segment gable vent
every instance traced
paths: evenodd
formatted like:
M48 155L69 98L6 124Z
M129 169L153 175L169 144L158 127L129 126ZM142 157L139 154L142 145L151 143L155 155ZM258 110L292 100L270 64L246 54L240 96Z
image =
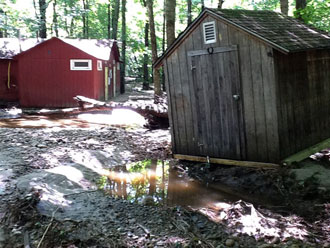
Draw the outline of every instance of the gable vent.
M215 23L214 21L212 22L203 23L204 43L206 44L215 43L216 41L216 36Z

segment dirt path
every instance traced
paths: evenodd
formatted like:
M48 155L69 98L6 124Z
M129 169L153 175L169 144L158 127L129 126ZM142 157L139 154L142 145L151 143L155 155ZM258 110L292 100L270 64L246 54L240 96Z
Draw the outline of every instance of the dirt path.
M33 247L220 247L330 247L321 231L327 226L320 226L319 232L310 233L308 223L302 218L292 215L283 216L269 211L263 211L248 203L242 201L231 203L213 203L197 209L188 211L181 207L155 206L146 202L135 203L119 197L111 197L98 189L99 179L108 171L130 163L147 159L165 159L169 157L170 145L169 130L158 130L150 131L132 126L116 127L85 120L84 125L72 125L69 119L57 119L55 123L49 122L41 128L0 128L0 247L21 247L28 244ZM175 166L182 178L189 172L196 175L211 169L203 165L186 168L186 164L176 164ZM216 179L221 178L220 171L217 175ZM323 222L319 224L325 225L330 222ZM19 123L29 120L23 119Z

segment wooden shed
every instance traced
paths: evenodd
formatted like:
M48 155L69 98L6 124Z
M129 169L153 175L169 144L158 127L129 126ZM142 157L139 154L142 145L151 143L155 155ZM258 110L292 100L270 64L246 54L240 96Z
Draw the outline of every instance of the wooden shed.
M318 143L330 137L330 36L293 18L272 11L232 10L204 9L194 22L185 30L157 61L154 66L159 67L163 64L165 75L169 106L169 116L172 135L173 153L177 156L188 155L235 160L269 162L278 163L289 156Z
M119 53L117 42L108 40L66 39L55 38L55 37L47 40L33 39L0 39L2 54L7 54L5 59L0 60L3 66L0 65L0 76L1 84L9 88L14 81L18 92L18 98L19 102L22 107L70 107L78 105L72 98L77 95L81 95L98 100L107 100L120 92L120 68ZM6 93L0 86L0 97ZM8 74L12 75L9 81ZM3 71L7 72L4 76Z

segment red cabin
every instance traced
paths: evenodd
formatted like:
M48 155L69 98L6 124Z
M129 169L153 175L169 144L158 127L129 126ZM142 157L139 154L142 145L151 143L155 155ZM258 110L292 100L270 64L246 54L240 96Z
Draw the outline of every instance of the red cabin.
M74 96L80 95L99 100L106 100L120 93L120 68L119 53L117 42L108 40L67 39L53 38L48 40L28 39L0 39L0 100L18 100L22 107L70 107L78 105L73 99Z

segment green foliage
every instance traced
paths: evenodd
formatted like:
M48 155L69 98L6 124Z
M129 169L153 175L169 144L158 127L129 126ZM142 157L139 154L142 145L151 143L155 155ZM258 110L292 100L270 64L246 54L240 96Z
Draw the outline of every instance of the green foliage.
M295 13L295 16L301 16L305 22L325 31L330 31L330 17L329 13L330 7L330 0L309 0L305 9L301 10L297 10Z
M99 190L100 189L104 189L108 181L108 180L107 176L101 176L96 183L96 184Z
M251 4L255 10L275 10L280 7L280 1L278 0L262 0L260 1L252 0Z

